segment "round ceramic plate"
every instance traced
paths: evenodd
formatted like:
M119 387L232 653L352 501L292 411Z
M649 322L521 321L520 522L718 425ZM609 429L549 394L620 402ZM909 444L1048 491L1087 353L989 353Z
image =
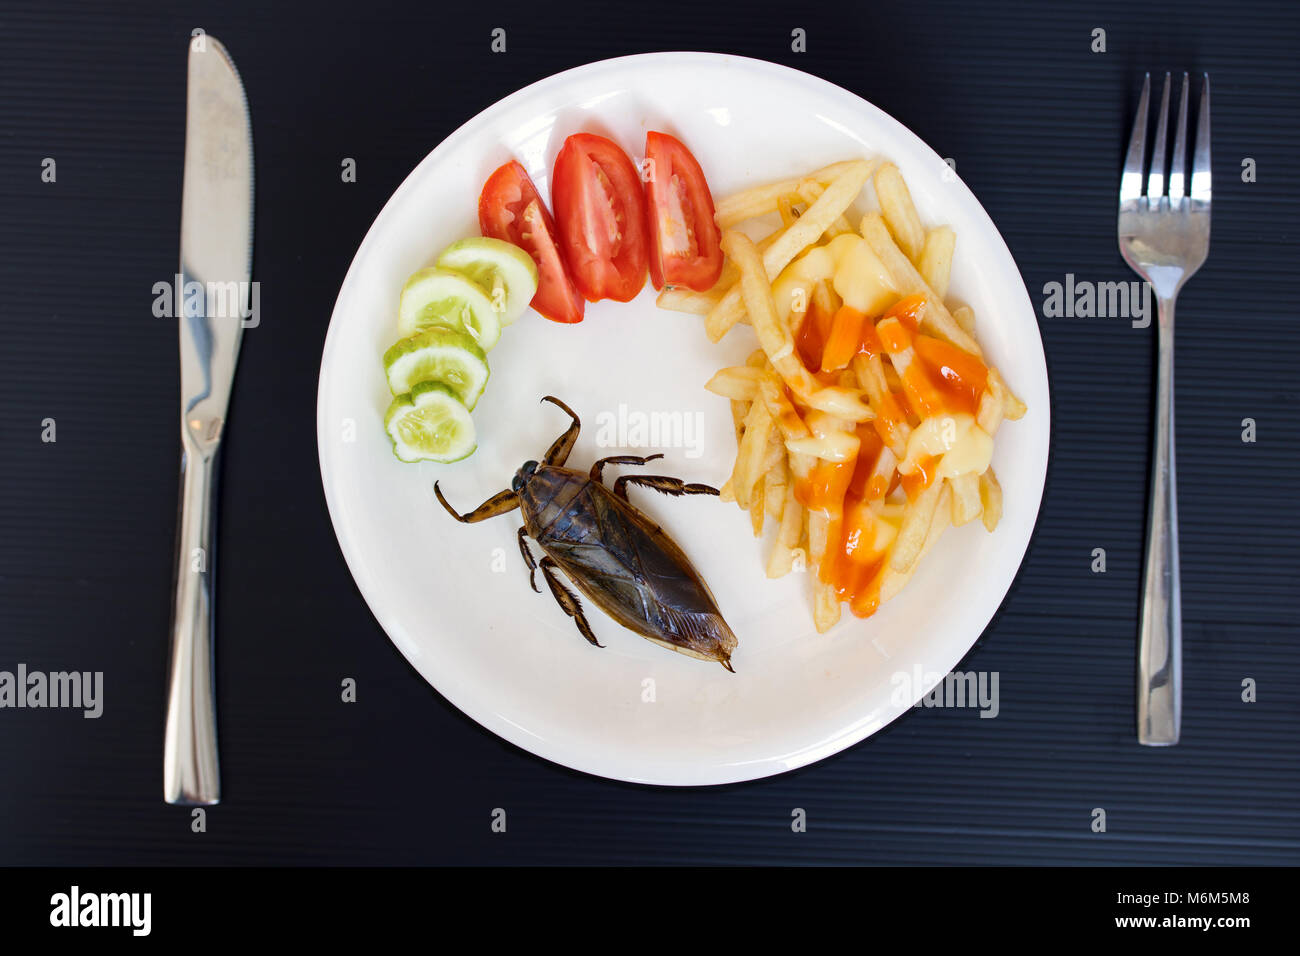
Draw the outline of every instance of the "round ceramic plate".
M536 755L582 771L628 781L673 785L719 784L757 778L809 764L857 743L904 713L963 658L993 616L1024 558L1043 492L1049 437L1048 380L1034 310L1007 246L975 197L916 135L871 104L820 79L777 65L726 55L666 52L598 62L545 79L493 105L447 138L411 173L378 216L355 256L337 300L324 350L318 394L318 444L325 495L341 549L364 598L389 637L432 686L481 725ZM747 325L711 345L699 317L659 310L649 284L634 302L589 304L582 324L557 325L530 311L506 330L490 356L491 379L474 413L479 445L472 457L451 465L398 463L381 424L390 397L379 357L395 338L397 297L405 279L457 238L478 234L476 198L488 174L513 156L527 168L543 197L549 197L552 162L565 137L577 131L601 132L638 158L651 128L674 133L696 154L716 196L848 158L883 156L901 168L925 224L951 224L958 236L949 297L973 306L979 340L1030 411L998 432L994 463L1006 498L1002 525L991 535L977 522L946 532L903 592L865 621L848 614L825 636L813 630L807 574L765 578L767 543L753 539L747 514L712 497L671 498L635 488L631 497L689 553L739 640L732 672L652 645L588 606L587 614L605 649L588 645L548 593L533 593L517 546L518 512L471 526L454 523L431 494L434 479L462 512L508 486L521 462L540 457L569 420L541 396L558 395L582 417L583 430L568 464L583 470L601 455L664 452L652 471L721 486L730 473L736 449L728 403L703 389L716 369L740 363L757 345Z

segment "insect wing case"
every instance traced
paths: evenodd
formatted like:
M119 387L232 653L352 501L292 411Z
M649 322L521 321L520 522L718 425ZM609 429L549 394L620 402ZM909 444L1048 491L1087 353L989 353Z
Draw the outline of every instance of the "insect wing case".
M624 626L653 641L693 657L726 664L738 641L716 606L712 593L679 546L655 523L604 486L568 469L542 468L520 493L529 533L588 599Z

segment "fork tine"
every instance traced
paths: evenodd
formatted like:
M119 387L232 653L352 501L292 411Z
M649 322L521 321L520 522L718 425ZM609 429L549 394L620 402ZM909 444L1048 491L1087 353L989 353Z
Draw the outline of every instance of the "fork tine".
M1187 113L1190 81L1188 74L1184 72L1180 98L1168 187L1168 193L1172 205L1176 205L1184 198L1185 189Z
M1140 198L1142 190L1144 159L1150 85L1150 73L1145 75L1141 96L1137 109L1121 181L1120 194L1121 203L1135 201Z
M1191 198L1194 203L1209 203L1211 199L1210 114L1210 88L1208 74L1203 72L1203 84L1198 116L1195 149L1192 168L1191 187Z
M1165 161L1167 138L1167 130L1171 83L1170 73L1166 72L1161 103L1159 110L1155 138L1152 149L1152 156L1148 181L1147 194L1149 200L1156 200L1164 195L1165 181Z

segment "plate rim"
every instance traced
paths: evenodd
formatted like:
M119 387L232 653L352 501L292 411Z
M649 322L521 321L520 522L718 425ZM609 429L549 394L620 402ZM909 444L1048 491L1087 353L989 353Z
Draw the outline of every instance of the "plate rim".
M891 706L878 721L852 723L831 738L806 745L796 753L740 763L709 764L708 779L676 779L584 766L580 754L557 747L551 739L536 736L495 714L490 705L451 694L431 678L392 635L385 616L378 611L339 529L336 500L326 468L325 431L327 368L339 334L336 324L344 294L376 239L379 228L421 177L421 171L477 128L542 88L649 61L704 61L712 65L736 64L839 96L854 108L873 114L876 121L896 129L940 162L945 162L929 144L905 124L859 94L816 75L775 62L728 53L683 50L647 52L597 60L542 77L486 106L447 135L410 170L380 209L354 252L337 294L322 349L317 388L317 452L322 488L336 543L356 587L376 623L405 660L427 684L450 704L489 732L525 752L568 769L600 778L651 786L673 787L721 786L758 780L800 769L847 750L894 723L937 685L927 682L914 693L916 700L903 707ZM1041 409L1045 437L1041 468L1032 471L1037 494L1029 530L1015 568L969 645L939 674L938 684L972 651L1002 607L1024 567L1041 518L1051 446L1050 376L1040 328L1035 320L1033 341L1049 399ZM953 179L972 205L972 212L986 222L998 244L997 253L1005 256L1015 269L1023 305L1037 319L1024 277L1002 234L980 200L958 175Z

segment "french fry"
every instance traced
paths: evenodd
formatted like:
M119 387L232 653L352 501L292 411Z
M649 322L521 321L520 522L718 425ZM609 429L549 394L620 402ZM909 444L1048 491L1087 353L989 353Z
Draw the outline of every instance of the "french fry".
M752 402L745 424L745 431L741 439L731 479L732 488L737 504L745 510L749 510L755 486L761 477L761 465L766 455L772 427L772 422L763 401Z
M724 252L736 262L741 272L740 286L744 305L763 350L774 368L797 394L810 394L818 389L818 385L795 352L792 334L779 320L764 265L752 240L735 230L723 234L722 243Z
M870 173L870 163L862 161L852 164L833 180L825 191L790 228L784 230L761 256L762 276L765 282L778 275L799 253L819 239L834 219L844 213L860 193ZM706 331L711 341L717 342L749 309L749 301L742 296L742 290L732 287L706 318ZM744 236L731 229L723 235L723 248L729 257L736 258L727 247L726 236ZM744 287L745 267L737 261L742 273L741 289ZM754 324L755 318L751 311L750 322Z
M835 163L804 176L787 179L748 189L716 201L715 206L715 220L720 230L730 229L742 222L776 211L779 197L799 192L801 186L808 183L829 183L862 160L853 160ZM874 163L868 163L869 170Z
M761 399L768 409L769 414L788 449L788 443L812 436L810 429L789 400L783 387L774 372L770 372L761 385L760 390ZM808 476L814 460L806 454L788 453L787 464L788 499L783 507L785 515L789 513L796 482ZM794 548L797 544L802 525L793 530L786 528L787 536L794 535L794 542L788 546ZM794 508L801 510L802 506L794 500Z
M851 367L867 395L868 401L876 417L878 431L893 454L900 460L906 456L906 447L911 428L889 385L883 360L879 354L868 356L858 355L852 360Z
M659 307L667 310L699 315L707 315L716 304L720 301L721 295L714 295L710 293L700 293L688 289L676 288L664 288L657 297L656 303Z
M818 511L809 511L810 568L813 572L814 622L819 633L824 633L838 622L841 612L839 595L832 583L822 580L820 570L826 559L831 545L838 547L838 537L842 513L842 503L836 503L834 515ZM817 440L832 445L842 444L851 452L842 460L856 462L859 443L854 423L823 412L811 412L807 417L808 427Z
M739 281L740 273L735 264L729 260L724 260L723 269L718 280L712 288L706 293L695 293L695 295L708 297L713 305L717 304L726 293ZM760 252L765 251L780 235L786 227L781 226L755 242Z
M769 438L767 448L759 467L762 476L766 476L785 464L788 456L778 429L772 426L769 430Z
M730 403L733 421L733 425L736 437L738 449L744 430L744 424L748 414L750 402L732 399Z
M789 482L786 487L785 498L778 532L769 557L766 573L769 578L782 577L793 569L795 558L795 552L799 545L803 532L805 520L803 507L795 496L795 487L793 482Z
M778 441L774 441L774 445L780 452L777 464L767 470L764 476L765 489L764 493L765 505L768 515L778 522L782 519L786 498L786 494L788 483L788 458L783 447Z
M1005 398L1000 383L1000 377L995 381L993 374L989 375L987 388L980 397L976 418L977 423L982 430L990 436L994 436L1004 417L1005 405Z
M875 463L865 485L868 490L888 489L892 484L899 460L887 446L880 450Z
M973 310L969 307L963 305L951 310L952 317L962 329L969 335L974 336L975 330L975 316Z
M807 396L806 400L810 407L848 421L859 422L870 421L876 417L874 410L864 400L864 390L840 386L827 386L819 389L811 395Z
M761 537L766 513L765 502L766 484L761 475L753 488L749 506L749 510L754 537Z
M946 481L935 480L915 497L907 506L900 529L890 549L888 566L895 571L901 573L909 572L919 559L924 543Z
M979 491L982 507L982 518L985 528L990 532L994 531L999 523L1002 514L1003 500L1002 490L991 465L979 478Z
M950 488L952 501L951 514L951 522L954 527L963 526L981 515L983 508L979 485L979 477L971 471L949 479L948 484Z
M920 565L921 561L942 535L949 525L951 520L950 488L944 482L944 488L937 501L933 517L918 558L906 572L898 572L887 566L883 569L878 597L882 603L895 597L910 579Z
M734 263L725 259L722 273L717 283L706 294L711 297L715 304L732 288L738 283L740 276L739 270ZM762 238L754 241L760 253L766 251L784 231L786 227L782 226Z
M825 185L817 182L807 182L799 187L798 196L808 205L814 203L822 194L825 190ZM839 235L853 232L852 226L842 213L827 228L825 234L828 238L833 238Z
M760 383L759 392L761 400L766 404L768 412L785 441L795 440L809 437L811 433L805 422L788 398L781 382L774 372L769 372Z
M762 369L749 366L725 368L716 373L704 387L709 391L732 400L753 401L758 397L759 384L764 374Z
M935 514L922 549L921 557L923 558L938 540L950 524L950 509L948 500L951 490L945 482L945 487L937 503Z
M941 226L931 230L927 233L917 266L922 277L940 300L946 297L949 284L951 269L955 246L955 232L948 226Z
M1006 419L1014 421L1020 419L1027 412L1027 407L1024 402L1015 395L1007 386L997 369L990 368L989 381L996 381L1003 392L1003 414Z
M806 510L806 531L808 540L809 568L815 575L819 572L822 561L827 551L829 528L829 520L827 516L818 511Z
M814 591L814 622L818 633L825 633L837 624L841 616L841 604L840 599L833 585L816 578L813 583Z
M783 227L787 229L794 224L798 217L794 210L794 204L790 195L784 195L778 198L777 209L781 219ZM800 198L796 192L793 197L796 201Z
M892 364L884 365L884 375L887 387L893 393L902 393L903 389L901 380Z
M745 424L752 402L733 399L729 402L737 444L737 458L740 450L745 429ZM719 490L720 500L728 502L735 502L735 497L731 477L728 478Z
M860 231L889 273L895 285L903 295L921 294L926 296L927 301L922 320L923 327L936 336L976 356L981 356L982 352L974 339L959 326L943 304L892 239L884 222L878 214L869 213L863 218Z
M919 258L924 242L924 231L909 191L903 178L896 165L886 162L879 168L874 177L875 190L886 226L902 251L914 264Z
M813 610L815 627L819 633L825 633L839 621L841 611L839 598L832 586L821 580L819 570L826 555L829 541L830 519L822 513L807 511L807 522L809 549L808 568L813 580Z

